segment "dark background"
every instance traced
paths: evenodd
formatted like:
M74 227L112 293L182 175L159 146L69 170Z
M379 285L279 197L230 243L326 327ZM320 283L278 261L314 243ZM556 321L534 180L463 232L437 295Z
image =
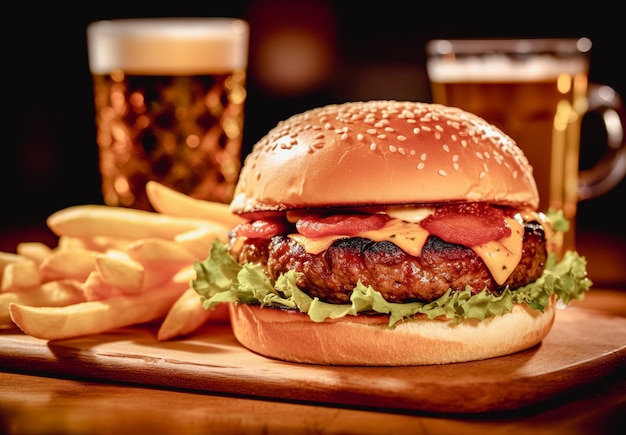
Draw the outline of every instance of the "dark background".
M603 8L602 2L588 3L584 9L547 13L540 8L541 3L472 3L463 7L446 2L414 3L391 0L368 6L368 2L336 1L231 0L220 2L171 2L170 6L128 2L124 4L90 3L89 10L76 3L72 9L58 4L46 7L19 5L5 19L13 23L3 29L3 123L0 150L0 230L4 233L29 225L42 226L50 213L71 205L101 202L91 85L88 69L85 32L88 24L95 20L128 17L197 16L232 16L247 19L251 26L251 46L244 140L244 154L268 130L280 120L300 111L324 104L351 100L390 99L430 100L424 64L424 46L427 40L436 37L508 37L589 36L593 42L591 80L608 84L626 97L626 73L617 66L623 63L625 46L624 27L618 11ZM578 228L612 235L611 239L626 240L624 217L618 211L626 198L626 181L604 197L580 203ZM598 152L586 150L583 154L581 165L590 165ZM598 134L586 134L583 146L587 148Z

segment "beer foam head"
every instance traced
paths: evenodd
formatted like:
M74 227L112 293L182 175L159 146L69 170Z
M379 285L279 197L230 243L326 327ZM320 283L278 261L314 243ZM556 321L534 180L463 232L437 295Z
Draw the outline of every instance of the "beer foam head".
M117 69L122 69L127 73L153 75L188 75L226 73L235 69L243 69L247 68L249 28L248 23L240 19L220 18L163 18L159 19L125 19L95 22L90 24L87 29L89 64L91 72L97 74L105 74Z
M535 81L555 79L563 73L574 75L588 70L588 60L587 53L590 48L590 41L584 37L578 40L550 40L546 39L536 40L469 40L452 42L447 40L433 41L428 45L429 57L427 64L427 71L430 79L439 82L458 82L467 81L476 82L495 81L500 82L509 81Z
M534 81L555 79L561 74L565 73L573 75L587 70L586 63L583 59L559 59L549 56L544 56L522 61L513 60L504 56L495 55L487 57L470 57L463 59L458 58L454 61L440 60L429 61L428 74L433 81L442 82L456 82L469 81L476 82L495 81L499 82L524 81Z

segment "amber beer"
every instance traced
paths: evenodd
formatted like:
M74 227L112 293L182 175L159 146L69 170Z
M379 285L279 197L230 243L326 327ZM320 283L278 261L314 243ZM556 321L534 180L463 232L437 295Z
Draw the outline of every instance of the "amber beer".
M151 206L146 196L145 185L151 179L194 197L221 202L231 201L240 168L246 85L248 30L247 22L231 19L140 19L98 22L91 25L88 30L90 65L93 81L97 135L104 202L109 205L130 207L150 210Z
M581 121L587 109L588 63L586 52L589 48L574 40L568 45L552 46L553 41L494 41L463 41L460 46L445 46L449 41L432 41L429 46L428 73L434 102L462 108L481 116L501 129L513 138L524 151L533 167L540 196L540 210L546 211L550 208L562 210L574 226L578 197L579 156ZM573 248L573 239L565 244ZM491 43L495 43L496 47L487 47ZM574 230L568 234L573 238ZM563 54L556 50L566 50Z

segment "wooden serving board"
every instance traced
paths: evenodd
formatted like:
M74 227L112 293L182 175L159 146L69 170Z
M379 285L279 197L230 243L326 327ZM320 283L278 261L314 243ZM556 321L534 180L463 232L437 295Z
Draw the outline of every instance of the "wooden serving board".
M53 376L78 376L100 381L126 382L160 388L179 388L202 392L240 395L259 398L378 409L448 413L474 413L512 410L547 400L592 383L619 370L626 370L626 318L580 308L569 307L558 312L553 329L541 344L531 349L511 355L482 361L435 366L395 367L342 367L309 365L276 361L254 354L238 344L228 324L208 324L196 334L185 339L162 342L156 342L156 325L146 325L118 330L110 333L54 342L39 340L12 329L0 331L0 369L32 372Z

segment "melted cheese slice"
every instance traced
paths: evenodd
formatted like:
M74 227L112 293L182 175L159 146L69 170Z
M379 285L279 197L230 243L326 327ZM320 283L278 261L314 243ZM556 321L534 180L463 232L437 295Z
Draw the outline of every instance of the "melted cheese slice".
M524 229L524 225L515 219L511 218L505 218L511 230L511 235L502 239L471 247L472 250L483 260L490 271L495 281L500 285L504 283L516 267L520 260L522 255Z
M352 237L363 237L378 242L387 240L392 242L409 254L415 256L419 256L429 233L420 226L397 219L390 219L384 227L378 230L361 232ZM334 241L344 238L348 236L334 235L312 239L297 233L288 236L305 247L307 253L314 254L318 254L326 250Z
M522 222L513 218L505 218L512 231L510 236L471 248L484 262L490 271L495 281L499 284L503 284L516 267L521 258L524 232L524 226ZM429 233L418 224L392 218L382 229L362 232L354 236L367 238L377 242L388 240L395 244L410 255L419 256L428 237ZM304 247L307 253L318 254L327 249L335 241L348 236L336 235L312 239L297 233L288 236Z

